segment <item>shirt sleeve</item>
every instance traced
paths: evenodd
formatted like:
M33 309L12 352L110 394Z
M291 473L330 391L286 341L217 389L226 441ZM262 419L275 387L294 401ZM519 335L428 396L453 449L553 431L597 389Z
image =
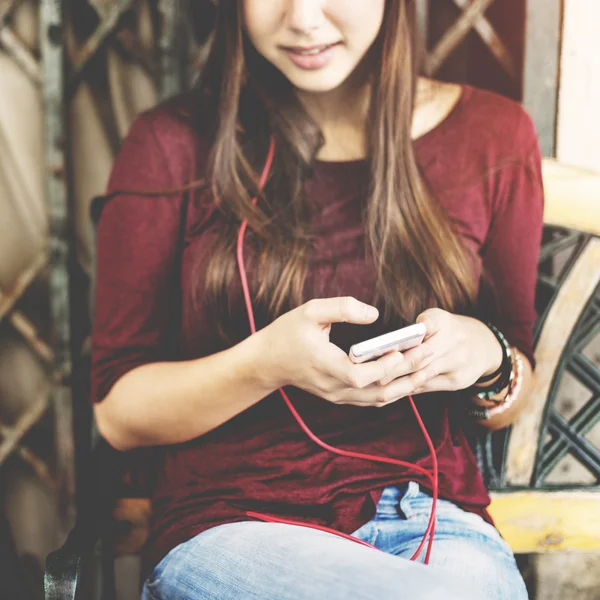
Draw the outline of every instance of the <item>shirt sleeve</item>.
M173 287L177 281L176 277L182 206L180 195L143 196L136 192L169 190L175 186L150 118L142 116L134 124L122 147L112 171L107 194L118 193L105 202L99 220L97 238L96 283L92 342L91 397L94 402L101 401L120 377L129 371L141 365L166 359L166 343L169 325L175 309Z
M543 211L544 199L540 151L535 129L530 117L523 112L523 118L515 136L515 145L524 158L511 161L496 173L491 222L482 255L483 267L482 290L480 294L480 311L503 332L510 344L516 347L527 356L533 367L535 363L533 352L533 331L537 316L535 305L535 296L539 256L543 225Z

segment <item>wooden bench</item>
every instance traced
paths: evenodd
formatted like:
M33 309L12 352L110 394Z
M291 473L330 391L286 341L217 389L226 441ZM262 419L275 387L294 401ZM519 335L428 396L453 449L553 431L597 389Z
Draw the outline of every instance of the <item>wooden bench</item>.
M499 529L516 553L600 549L600 519L592 517L600 511L600 451L584 436L600 418L600 369L582 353L585 346L600 334L600 177L563 166L553 161L544 161L544 174L546 191L545 232L539 268L537 302L540 316L536 332L536 378L528 406L518 422L509 429L490 435L477 435L473 441L481 470L492 493L491 513ZM45 584L46 600L92 599L93 575L100 568L104 600L114 598L114 555L138 553L147 538L151 507L148 498L117 498L121 473L120 456L99 439L86 472L91 479L82 499L77 523L63 547L49 555L46 562ZM569 422L556 411L555 404L561 380L567 371L591 390L592 398ZM567 453L571 453L595 475L596 485L564 487L547 485L546 476Z

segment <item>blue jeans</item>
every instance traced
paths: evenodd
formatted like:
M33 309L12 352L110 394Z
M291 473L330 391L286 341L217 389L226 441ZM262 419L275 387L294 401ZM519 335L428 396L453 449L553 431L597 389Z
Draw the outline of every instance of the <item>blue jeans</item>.
M429 566L407 560L415 551L425 530L431 506L431 497L420 491L417 483L411 482L400 487L386 487L378 505L375 517L355 532L355 536L376 546L381 552L324 532L283 524L252 522L232 523L210 529L173 549L154 570L144 585L143 600L366 600L370 599L483 600L527 600L527 593L510 548L493 527L476 515L464 511L448 501L439 500L436 533Z

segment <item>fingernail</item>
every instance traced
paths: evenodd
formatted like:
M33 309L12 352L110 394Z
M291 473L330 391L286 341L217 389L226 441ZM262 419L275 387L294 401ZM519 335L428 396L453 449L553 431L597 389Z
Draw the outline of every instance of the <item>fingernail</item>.
M365 313L366 318L372 319L377 318L379 313L377 309L374 307L370 306L366 306L364 311Z

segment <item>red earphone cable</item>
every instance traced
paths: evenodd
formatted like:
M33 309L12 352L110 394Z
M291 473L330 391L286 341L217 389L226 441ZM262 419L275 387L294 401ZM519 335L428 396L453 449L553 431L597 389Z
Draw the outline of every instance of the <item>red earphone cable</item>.
M438 493L438 462L434 446L412 397L409 395L409 402L425 439L430 453L432 464L432 473L422 467L398 459L376 456L339 449L329 445L321 440L311 431L295 408L284 390L280 389L281 394L289 409L301 428L311 440L324 449L340 455L375 462L395 465L412 469L428 478L432 487L432 506L429 520L423 537L420 544L410 560L416 560L420 555L427 541L427 548L425 563L429 563L435 531L435 524ZM256 327L245 267L243 249L244 238L248 223L245 219L239 229L237 244L237 258L240 276L251 333L256 333ZM254 512L246 512L247 515L264 521L275 522L308 527L334 534L372 548L376 547L361 540L346 534L324 527L311 524L296 522ZM270 172L275 152L275 141L272 136L268 154L259 183L259 191L263 190ZM254 205L257 201L258 195L252 199Z

